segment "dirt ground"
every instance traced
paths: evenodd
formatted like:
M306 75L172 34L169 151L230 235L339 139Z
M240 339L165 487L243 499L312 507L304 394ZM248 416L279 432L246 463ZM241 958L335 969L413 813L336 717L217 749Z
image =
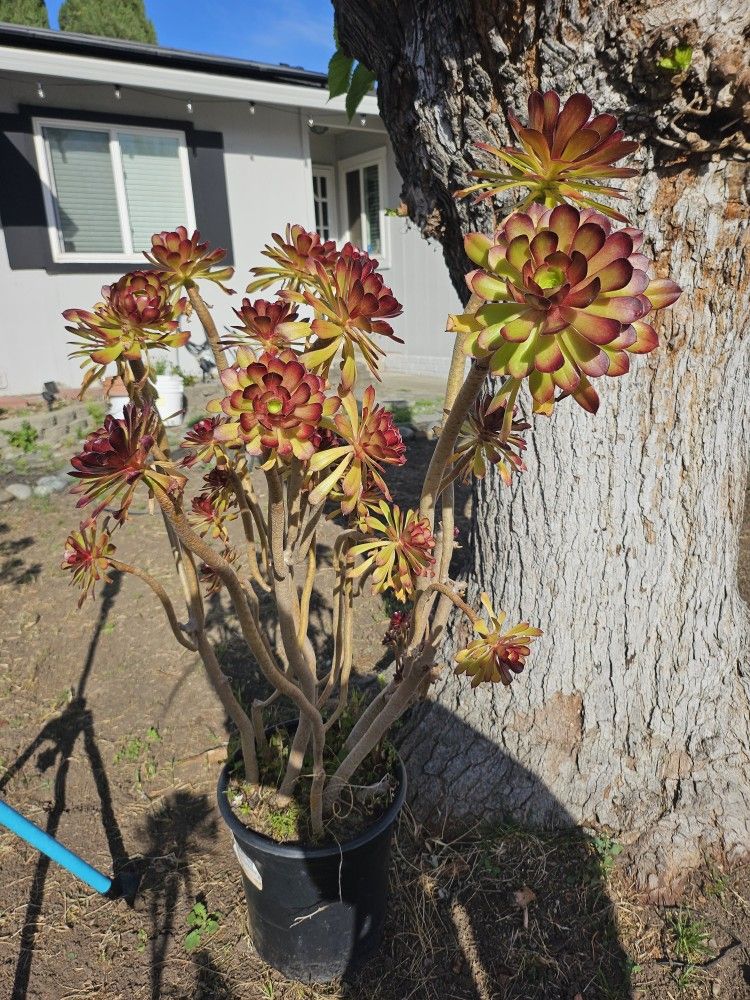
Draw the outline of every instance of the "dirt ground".
M356 1000L588 1000L750 997L750 868L697 872L681 909L650 907L637 897L617 866L618 845L580 833L553 836L512 828L484 831L454 844L427 837L405 809L399 824L392 876L392 902L382 954L351 982L316 988L286 982L255 958L247 936L244 898L230 842L215 805L215 782L227 737L225 722L194 655L177 647L141 583L118 577L79 612L58 568L63 539L74 522L71 497L64 495L0 507L0 793L32 819L106 872L127 867L144 875L136 908L104 900L6 833L0 833L0 998L131 1000L293 1000L322 997ZM169 555L156 518L141 505L118 541L120 558L135 559L171 586ZM371 598L358 611L355 660L363 677L382 667L385 614L380 602ZM223 662L231 674L243 668L241 648L217 601L212 608ZM320 572L313 620L323 647L330 619L330 569ZM399 494L407 503L431 446L419 440L410 442L410 471L400 473ZM210 919L195 948L188 949L189 917L201 901ZM741 558L740 577L748 593L750 561Z

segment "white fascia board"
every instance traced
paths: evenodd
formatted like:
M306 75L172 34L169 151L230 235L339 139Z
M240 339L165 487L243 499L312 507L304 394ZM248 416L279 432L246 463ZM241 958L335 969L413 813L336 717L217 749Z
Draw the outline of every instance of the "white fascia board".
M106 61L92 57L12 47L0 47L0 70L29 74L38 77L50 76L65 79L114 84L180 93L187 98L201 95L316 110L323 109L329 112L344 112L344 97L328 100L327 90L285 83L230 76L130 62ZM377 99L372 95L366 95L359 106L357 113L378 116Z

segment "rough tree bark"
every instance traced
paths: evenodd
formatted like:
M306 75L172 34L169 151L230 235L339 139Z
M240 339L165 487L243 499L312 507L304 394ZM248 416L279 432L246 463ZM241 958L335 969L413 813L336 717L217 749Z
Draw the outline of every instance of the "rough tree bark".
M492 210L451 197L485 156L471 145L476 140L508 141L504 108L523 110L530 87L588 93L598 109L617 113L628 132L643 141L643 176L628 183L633 218L643 229L660 277L669 274L686 290L680 302L657 320L663 346L623 379L601 381L602 407L595 418L571 404L559 405L551 419L535 417L525 476L509 491L493 475L475 490L473 529L467 552L470 592L488 589L496 605L546 630L514 690L471 691L447 671L431 702L419 711L404 745L418 812L451 820L495 819L510 813L537 824L580 822L605 828L630 846L640 877L656 891L678 887L679 876L707 851L733 859L747 853L750 840L750 617L736 587L736 567L750 444L748 211L746 163L750 73L746 38L750 12L745 0L633 0L623 3L576 0L334 0L339 40L377 74L380 106L404 181L403 200L423 232L442 241L451 278L465 297L462 234L469 229L492 230ZM692 66L678 77L659 69L656 61L678 43L693 46Z

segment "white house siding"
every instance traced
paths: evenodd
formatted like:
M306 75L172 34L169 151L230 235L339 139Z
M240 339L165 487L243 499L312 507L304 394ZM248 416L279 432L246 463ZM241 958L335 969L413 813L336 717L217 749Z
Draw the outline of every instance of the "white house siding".
M388 143L384 133L332 130L323 137L312 135L307 127L308 111L259 105L251 116L247 103L192 96L193 114L189 116L181 97L130 92L123 86L121 100L115 99L113 86L42 79L46 101L39 102L36 78L13 81L0 80L0 112L15 112L20 104L65 109L84 119L87 111L193 121L196 128L223 132L225 168L236 274L233 285L240 292L244 291L249 266L263 262L259 252L273 231L281 231L288 220L313 227L311 184L311 159L334 164L340 159ZM79 383L78 363L68 359L68 340L60 313L69 306L90 307L99 297L101 286L112 281L121 273L117 265L104 266L97 273L57 274L39 270L10 270L4 240L0 236L0 294L3 306L0 318L0 394L40 392L42 381L53 379L70 386ZM444 332L446 315L459 304L450 284L439 247L431 245L401 219L389 218L391 262L385 277L404 306L404 314L395 323L406 344L390 356L389 366L408 371L446 371L452 345L451 335ZM231 306L237 302L208 285L206 292L220 327L233 321ZM387 189L390 206L398 205L401 183L389 148ZM176 360L187 370L195 367L193 360L183 349Z

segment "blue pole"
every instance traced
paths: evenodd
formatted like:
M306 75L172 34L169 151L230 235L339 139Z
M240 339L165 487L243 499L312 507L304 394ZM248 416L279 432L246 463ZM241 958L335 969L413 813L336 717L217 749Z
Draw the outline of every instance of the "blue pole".
M99 893L106 894L112 886L112 880L91 866L48 834L13 809L0 799L0 825L5 826L36 849L66 869Z

